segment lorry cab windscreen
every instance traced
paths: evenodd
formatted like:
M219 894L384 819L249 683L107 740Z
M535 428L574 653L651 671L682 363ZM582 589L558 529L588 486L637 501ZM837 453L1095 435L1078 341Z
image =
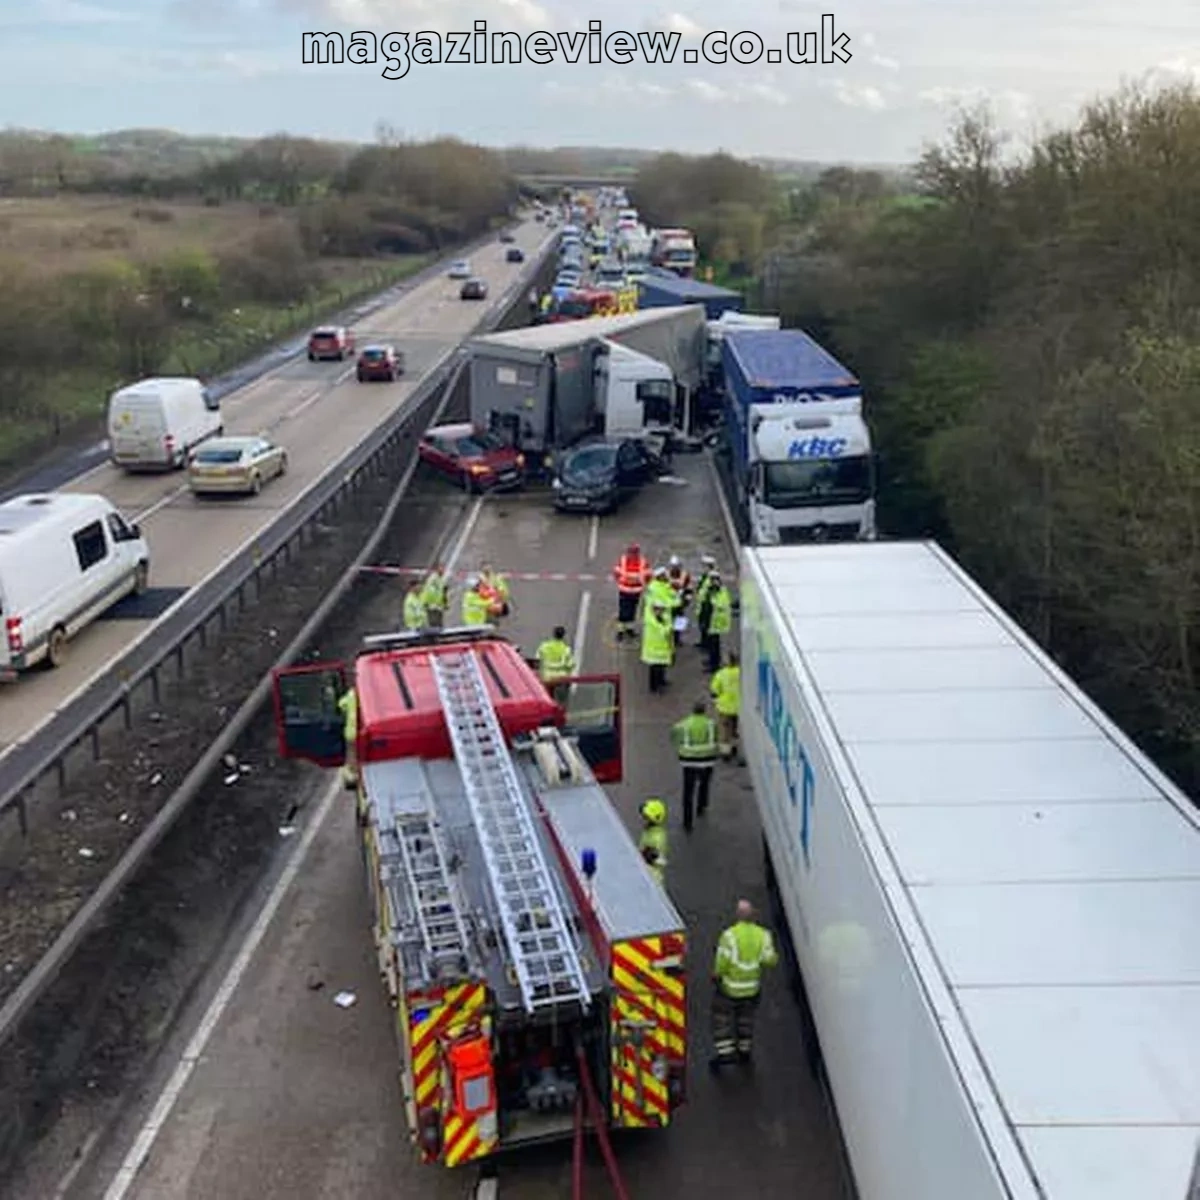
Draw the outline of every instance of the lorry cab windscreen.
M858 504L868 502L872 493L872 463L869 456L855 456L833 461L796 461L769 463L765 465L765 504L778 509Z

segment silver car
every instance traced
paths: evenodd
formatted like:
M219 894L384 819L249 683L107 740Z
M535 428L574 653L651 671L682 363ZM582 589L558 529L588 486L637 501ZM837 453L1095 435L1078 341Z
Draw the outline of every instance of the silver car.
M207 440L192 453L188 465L188 483L193 494L228 493L259 494L264 484L287 471L287 454L282 448L263 436L227 436Z

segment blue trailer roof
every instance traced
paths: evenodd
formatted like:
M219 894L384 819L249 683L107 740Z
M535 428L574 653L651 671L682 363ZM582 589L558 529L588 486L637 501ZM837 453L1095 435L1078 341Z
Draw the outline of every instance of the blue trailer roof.
M725 333L724 342L740 367L748 385L754 388L775 389L793 386L801 381L808 387L856 386L859 382L856 376L803 331L794 329L772 330L735 330Z
M741 300L743 296L739 292L700 280L684 278L672 272L659 269L655 269L648 273L641 282L640 286L669 292L679 297L682 302L716 299L734 299Z

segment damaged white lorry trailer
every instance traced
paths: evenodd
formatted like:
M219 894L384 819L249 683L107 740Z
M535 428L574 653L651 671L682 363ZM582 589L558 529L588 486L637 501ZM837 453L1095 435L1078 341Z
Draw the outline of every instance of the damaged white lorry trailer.
M833 1100L860 1200L1186 1200L1200 1126L1200 823L1191 803L935 543L881 542L744 549L742 566L743 738L765 834L770 892L801 1004L807 1049Z

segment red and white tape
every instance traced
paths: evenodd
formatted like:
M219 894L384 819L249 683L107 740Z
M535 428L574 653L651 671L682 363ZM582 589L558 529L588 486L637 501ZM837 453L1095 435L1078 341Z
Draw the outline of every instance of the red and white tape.
M587 573L541 572L516 572L500 571L506 579L515 581L584 582L595 582L608 577ZM387 565L365 565L359 568L360 572L398 576L423 576L429 573L431 567L407 567ZM446 573L452 579L465 579L479 572L467 570Z

